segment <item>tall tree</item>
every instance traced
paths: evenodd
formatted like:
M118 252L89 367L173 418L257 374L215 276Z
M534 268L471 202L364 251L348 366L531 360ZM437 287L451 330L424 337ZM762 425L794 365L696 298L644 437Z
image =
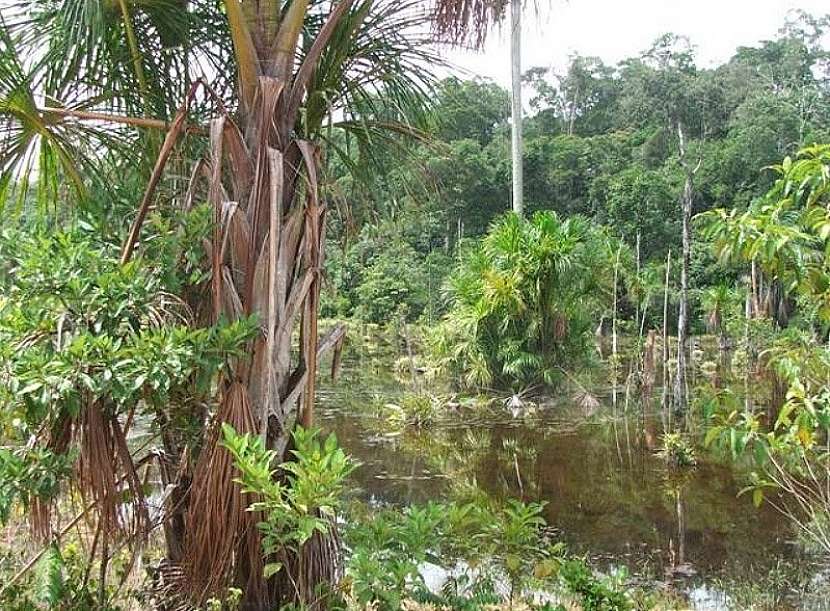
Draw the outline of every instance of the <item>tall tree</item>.
M521 37L522 0L510 0L511 4L511 126L512 177L513 195L512 202L513 212L520 216L523 214L523 159L522 106Z
M691 258L692 238L691 220L694 196L693 179L701 164L692 169L688 160L687 141L691 133L699 138L704 138L706 128L700 110L703 101L699 99L696 91L697 73L691 45L686 38L668 34L657 40L639 61L629 63L623 70L630 77L624 88L621 103L630 120L641 125L655 124L660 126L664 133L674 131L677 136L677 150L684 177L683 190L680 196L682 249L680 302L678 313L678 334L677 367L673 390L674 408L680 412L686 408L686 358L689 318L689 270Z

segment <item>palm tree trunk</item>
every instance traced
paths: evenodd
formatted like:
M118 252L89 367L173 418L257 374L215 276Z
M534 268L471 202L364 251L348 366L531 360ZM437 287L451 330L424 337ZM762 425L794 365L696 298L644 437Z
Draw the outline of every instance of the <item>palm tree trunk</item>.
M522 5L521 0L511 0L511 65L512 87L512 124L511 128L512 142L513 211L518 215L523 215L523 170L522 159L523 153L522 120L521 62L521 19Z
M217 421L238 422L237 432L261 435L280 462L289 448L294 426L312 427L317 365L320 277L323 261L325 205L319 189L322 152L317 143L300 138L294 130L305 90L336 23L345 16L353 0L343 0L334 7L301 65L295 66L296 50L309 2L294 0L281 18L276 34L265 44L256 45L256 33L269 26L237 0L225 0L239 67L241 110L237 123L226 114L213 121L210 128L208 203L214 208L214 234L211 242L212 306L213 320L256 316L262 329L243 356L232 364ZM189 580L198 585L191 595L199 604L232 581L245 587L245 609L273 609L277 603L309 605L311 592L337 575L336 558L329 543L334 531L316 538L298 551L288 552L284 572L304 587L297 591L263 580L261 552L251 516L232 477L215 475L230 466L216 435L200 454L194 473L185 546L185 568ZM292 337L300 330L299 354L292 352ZM223 520L233 527L219 529L216 520ZM230 508L230 512L216 513L215 506Z

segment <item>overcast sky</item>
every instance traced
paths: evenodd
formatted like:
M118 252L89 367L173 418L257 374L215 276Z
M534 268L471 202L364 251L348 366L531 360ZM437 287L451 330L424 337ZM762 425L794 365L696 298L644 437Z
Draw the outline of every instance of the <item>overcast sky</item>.
M536 66L561 68L566 65L569 53L601 57L606 63L614 64L622 59L636 55L648 48L657 37L668 31L687 36L696 47L698 63L702 68L726 61L738 46L752 46L763 40L773 38L791 9L802 9L815 15L827 14L830 10L830 0L554 0L538 0L538 4L546 6L538 16L528 9L523 20L523 70ZM509 55L509 23L491 35L483 52L475 53L453 51L448 56L457 66L474 74L491 78L505 86L509 85L510 76Z

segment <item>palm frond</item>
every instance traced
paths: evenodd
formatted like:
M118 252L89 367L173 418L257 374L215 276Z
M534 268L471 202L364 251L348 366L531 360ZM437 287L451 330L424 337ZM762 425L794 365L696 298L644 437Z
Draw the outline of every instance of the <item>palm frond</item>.
M508 0L435 0L435 29L439 37L452 43L471 43L475 46L480 47L493 24L499 22L503 17Z
M434 69L447 63L438 53L428 29L430 16L421 3L414 0L360 0L355 2L331 34L329 44L321 54L308 87L298 131L309 138L321 138L346 167L354 169L353 159L359 158L363 166L378 167L389 154L408 154L408 144L415 140L425 140L432 123L431 106L436 81ZM316 39L337 4L320 2L311 12L306 24L306 37L310 42ZM311 49L309 42L301 52L300 62Z
M66 186L77 196L84 195L85 179L96 174L97 151L103 148L117 148L119 139L118 132L100 126L69 123L54 120L40 110L36 100L35 87L42 72L44 62L39 62L27 68L21 58L21 53L4 22L0 24L0 122L0 212L10 203L15 213L21 213L33 204L43 216L51 206L56 206Z

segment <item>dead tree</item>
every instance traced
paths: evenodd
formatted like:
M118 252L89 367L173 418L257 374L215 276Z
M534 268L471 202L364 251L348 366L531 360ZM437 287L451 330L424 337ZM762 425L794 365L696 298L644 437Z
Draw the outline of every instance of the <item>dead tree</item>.
M691 253L692 230L691 225L692 210L694 195L694 178L703 161L700 157L695 166L691 167L688 160L684 129L682 123L678 122L677 126L680 163L685 175L684 187L681 199L682 221L682 254L678 322L677 365L673 391L674 409L679 412L685 411L687 403L686 354L688 338L689 298L688 281Z

